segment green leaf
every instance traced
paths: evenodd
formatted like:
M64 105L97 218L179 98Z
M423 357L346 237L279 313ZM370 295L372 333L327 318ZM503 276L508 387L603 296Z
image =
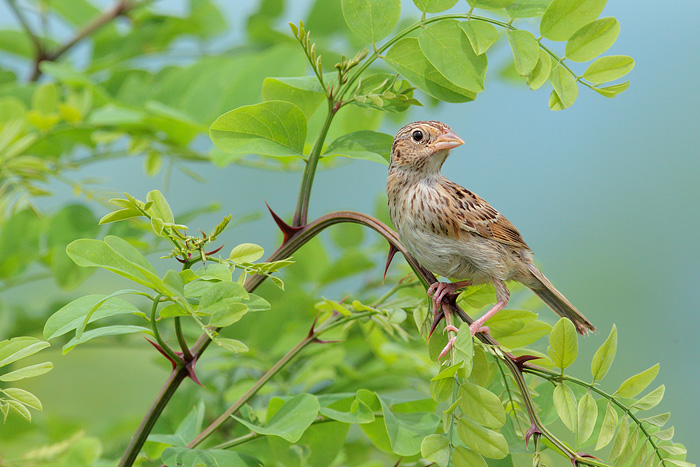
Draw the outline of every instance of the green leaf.
M584 72L583 77L593 83L603 83L616 80L624 76L634 68L635 64L634 59L628 56L622 55L614 55L599 58L592 63Z
M458 0L413 0L414 4L418 7L418 9L425 13L438 13L447 10L451 8L456 4Z
M158 314L161 318L165 319L178 316L187 316L191 313L186 310L187 309L182 308L178 303L172 303L167 305L160 309Z
M399 21L400 16L401 4L401 0L341 0L343 16L350 30L357 36L364 41L374 44L385 37L395 28Z
M527 82L531 90L535 90L541 87L549 78L551 70L551 59L548 53L541 49L540 49L537 63L535 67L527 78Z
M557 368L564 369L571 365L576 360L578 349L578 343L576 331L572 322L566 318L561 318L556 324L550 333L549 342L550 346L547 351L549 356L552 360Z
M459 25L466 35L471 45L474 52L478 55L484 54L496 41L498 38L498 32L496 28L489 23L478 21L463 21L458 23Z
M634 403L631 407L640 410L648 410L654 407L660 403L663 398L665 390L665 385L661 385L656 389L648 394L638 401Z
M45 348L49 347L50 343L31 337L16 337L11 339L0 341L0 367L2 367L34 354Z
M247 313L248 309L247 305L241 302L248 297L248 294L242 285L235 282L227 281L221 281L208 288L201 296L198 312L205 315L211 315L209 325L219 327L226 327L238 321L241 317Z
M249 455L232 451L211 449L209 450L202 450L190 449L182 447L169 447L163 451L161 458L167 467L183 467L187 466L208 467L263 467L262 463Z
M92 312L87 324L108 317L124 314L131 314L143 316L142 312L128 301L115 297L110 298L105 301L107 295L93 294L76 299L62 307L47 320L44 327L43 334L46 339L52 339L82 327L86 316ZM95 308L99 303L99 308Z
M143 215L141 211L134 209L121 209L116 211L111 212L102 217L99 221L99 225L110 223L132 218L139 217Z
M517 0L506 7L506 11L511 18L520 18L541 17L551 2L553 0Z
M666 413L662 414L642 419L642 420L647 422L659 428L663 426L667 423L671 416L670 411Z
M258 104L240 107L222 115L210 126L210 136L215 146L225 152L237 155L251 153L277 157L294 156L303 157L303 149L307 130L306 119L302 111L294 104L282 101L269 101Z
M418 38L420 48L430 62L445 78L458 87L474 92L481 92L484 88L484 81L488 62L485 55L476 55L465 32L461 28L457 20L443 20L423 29Z
M550 78L552 85L561 105L561 109L552 107L552 110L560 110L570 107L576 100L578 93L578 88L576 79L570 72L560 65L558 65L551 71Z
M601 449L608 445L613 438L618 422L618 416L611 402L608 402L605 415L599 433L595 448L596 451Z
M508 6L514 2L514 0L467 0L467 2L471 7L476 8L492 10L496 10L501 9Z
M540 50L539 45L535 37L531 32L523 30L509 30L506 34L513 53L515 69L520 76L528 76L534 69L540 57Z
M553 0L543 15L540 25L540 34L548 39L556 41L566 41L581 27L597 18L602 11L606 3L606 0Z
M621 93L625 91L629 86L629 81L626 82L606 87L601 88L597 87L594 87L593 90L608 98L612 98Z
M577 423L577 408L576 399L571 389L567 386L563 384L558 384L555 388L553 394L553 402L558 415L564 424L572 431L576 431Z
M417 38L403 38L395 43L387 53L384 60L390 68L407 78L410 82L429 95L439 100L452 103L458 103L470 101L476 97L476 93L459 87L448 80L430 63L422 51Z
M472 451L461 446L456 446L453 455L453 460L455 467L487 467L487 463L482 456Z
M360 159L378 162L384 165L388 165L389 161L393 137L387 134L368 130L362 130L341 136L331 143L322 155L325 157L342 156L354 159Z
M235 353L239 353L248 352L249 350L248 346L242 342L235 339L217 337L215 341L216 344L225 349Z
M391 441L387 432L387 428L385 422L382 418L377 417L373 422L360 425L360 427L364 433L369 439L373 445L382 450L388 452L392 451ZM383 406L378 397L375 393L365 389L361 389L357 391L357 399L367 405L372 412L378 412L383 410Z
M592 434L595 427L598 414L598 410L595 399L593 397L590 392L586 392L579 401L578 410L578 442L582 444L588 440Z
M606 340L596 352L593 358L591 366L591 370L594 381L601 381L606 375L613 362L616 353L617 345L617 333L615 324L613 324L610 334Z
M76 264L83 267L101 267L145 286L157 288L162 283L155 270L139 251L124 240L115 236L108 236L103 240L81 239L71 242L65 250Z
M53 368L53 364L50 361L29 366L4 374L0 376L0 381L10 382L38 376L48 372Z
M253 431L260 434L278 436L292 443L297 442L301 437L306 429L311 425L318 414L320 406L316 397L310 394L301 394L286 401L275 413L265 426L263 427L242 419L234 415L231 416Z
M354 399L351 403L348 411L337 410L334 408L322 406L319 410L319 414L331 419L350 424L361 424L373 422L375 419L374 415L369 407L365 403L358 399Z
M646 370L625 380L618 389L615 394L625 398L630 398L634 397L643 391L654 379L658 373L661 365L657 364Z
M491 334L501 345L511 349L523 347L533 343L539 339L549 334L552 328L549 324L537 320L537 314L529 311L519 310L503 310L488 320Z
M441 467L447 467L450 459L449 439L445 435L439 434L431 434L423 439L421 443L421 456L427 460L433 462Z
M230 254L229 259L236 264L249 263L255 262L262 257L264 253L264 249L260 246L250 243L244 243L233 248Z
M663 460L665 461L663 462L667 462L675 466L680 467L695 467L696 464L691 463L681 460L680 460L668 458Z
M159 190L152 190L147 195L146 201L152 203L148 211L151 216L159 219L168 224L174 224L174 217L172 211L165 198Z
M485 457L493 459L502 459L508 455L508 444L503 435L482 426L473 421L467 416L463 416L459 421L457 428L457 432L459 437L469 448Z
M433 413L424 412L402 413L397 413L391 412L385 402L381 398L379 399L384 417L384 422L391 446L393 452L398 455L405 456L411 456L420 453L420 444L423 438L428 435L434 433L441 419ZM368 425L361 425L364 427Z
M452 365L443 370L437 375L430 380L430 392L434 400L440 402L448 400L452 394L455 383L454 376L461 367L463 363L459 362Z
M126 325L113 325L83 332L80 338L78 339L74 337L66 344L61 348L64 354L68 352L77 346L96 338L101 337L127 334L134 333L144 333L152 335L151 329L142 326Z
M576 62L583 62L591 60L603 53L611 47L617 38L620 30L620 25L616 18L611 17L599 19L583 26L573 34L566 44L565 53L566 58Z
M474 352L473 337L469 329L469 324L463 323L460 327L460 333L459 331L454 345L455 353L454 358L457 363L462 362L464 365L465 378L471 375L473 367Z
M325 98L322 87L315 77L311 77L317 86L310 89L301 88L294 80L300 78L266 78L263 83L262 92L262 97L264 101L268 101L277 100L289 102L297 106L303 113L307 120L311 118Z
M614 442L609 455L609 461L613 461L619 457L627 442L629 435L629 423L624 416L621 422Z
M459 406L463 413L467 415L476 422L488 428L499 428L504 425L506 418L506 414L502 404L500 398L488 390L480 386L465 381L460 388L459 395L460 399Z
M651 434L655 437L664 441L669 441L673 438L674 434L674 427L670 427L670 428L660 431Z
M42 410L42 405L39 399L34 395L28 391L18 388L7 388L2 391L8 396L24 405L37 410Z

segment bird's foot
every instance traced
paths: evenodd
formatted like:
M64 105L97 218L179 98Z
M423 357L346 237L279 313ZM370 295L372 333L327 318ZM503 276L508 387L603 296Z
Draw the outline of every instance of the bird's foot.
M443 349L439 355L438 359L440 359L447 355L449 351L453 348L456 341L456 335L451 337L450 337L447 344ZM459 331L455 326L451 325L448 325L444 328L443 333L449 331L454 332L455 334Z
M435 316L440 308L440 304L444 297L449 294L454 294L461 285L461 283L437 282L432 283L427 291L428 296L432 297L433 313Z
M482 323L477 320L470 325L470 331L472 335L472 336L480 332L490 335L490 330L488 326L483 326Z

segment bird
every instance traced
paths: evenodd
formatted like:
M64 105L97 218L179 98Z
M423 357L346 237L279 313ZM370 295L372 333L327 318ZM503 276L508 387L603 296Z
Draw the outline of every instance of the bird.
M448 125L438 121L418 121L406 125L397 132L392 145L387 181L389 213L402 245L423 266L432 272L455 282L435 282L427 290L428 296L432 297L433 313L437 313L443 297L469 286L492 283L496 292L496 303L482 316L470 325L471 334L490 331L484 323L507 305L510 295L506 282L514 280L525 285L558 315L570 319L580 335L595 331L593 324L566 299L533 263L533 253L513 224L483 199L441 174L441 168L451 150L465 143ZM450 330L455 333L441 353L442 358L454 344L457 330L449 321L444 331Z

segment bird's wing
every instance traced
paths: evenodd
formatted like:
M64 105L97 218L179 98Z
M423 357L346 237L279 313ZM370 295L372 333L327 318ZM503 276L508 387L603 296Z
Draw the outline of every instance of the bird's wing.
M443 186L449 193L449 199L454 200L456 216L460 222L459 229L477 234L485 238L491 239L510 246L529 249L518 230L500 213L481 198L472 192L449 180Z

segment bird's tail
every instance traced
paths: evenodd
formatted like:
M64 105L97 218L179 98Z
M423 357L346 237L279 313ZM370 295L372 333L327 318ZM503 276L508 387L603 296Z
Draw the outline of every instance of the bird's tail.
M532 291L557 314L562 317L565 317L572 321L575 326L578 333L583 335L596 330L592 323L567 300L537 268L534 264L528 262L527 267L536 280L533 284L528 284Z

